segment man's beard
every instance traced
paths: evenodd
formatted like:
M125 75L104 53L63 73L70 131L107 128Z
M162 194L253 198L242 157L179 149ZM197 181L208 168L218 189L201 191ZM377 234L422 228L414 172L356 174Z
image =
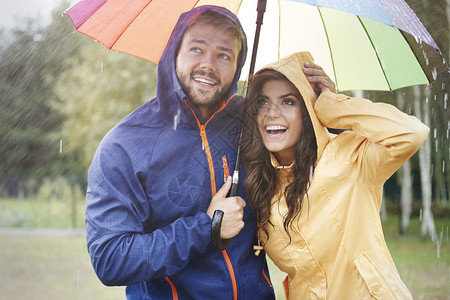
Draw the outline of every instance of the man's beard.
M222 104L226 100L225 98L230 91L231 83L225 86L221 89L219 88L213 95L209 96L207 91L204 91L200 89L194 89L189 83L192 78L196 75L200 75L211 79L219 85L221 84L221 80L218 77L211 73L207 73L203 71L194 71L187 76L182 73L179 80L183 90L186 94L191 102L198 108L206 108L210 111L216 111Z

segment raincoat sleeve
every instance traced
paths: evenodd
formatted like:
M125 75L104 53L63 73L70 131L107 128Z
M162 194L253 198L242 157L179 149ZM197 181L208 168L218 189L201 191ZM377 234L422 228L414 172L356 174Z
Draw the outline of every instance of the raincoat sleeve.
M420 148L427 138L429 128L415 117L407 115L391 105L384 103L375 103L369 100L360 98L352 98L345 95L325 92L316 101L314 109L322 125L330 128L347 129L352 130L337 137L341 142L335 144L340 148L333 152L344 154L347 159L361 167L361 176L366 177L368 182L377 185L381 185L407 160Z
M140 174L136 172L129 154L119 144L110 143L101 144L94 157L88 176L88 183L86 217L86 225L87 245L93 266L100 280L106 285L128 285L161 277L173 275L184 268L193 256L204 254L210 243L210 229L211 219L207 214L202 212L193 216L177 218L174 222L148 233L144 231L144 225L151 214L148 200L140 180Z

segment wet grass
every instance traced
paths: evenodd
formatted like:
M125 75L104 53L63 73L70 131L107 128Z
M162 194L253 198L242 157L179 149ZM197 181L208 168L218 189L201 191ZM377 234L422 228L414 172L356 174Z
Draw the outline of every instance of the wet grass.
M54 237L40 236L0 236L0 248L3 252L0 256L0 282L1 298L12 299L125 299L123 287L110 288L103 286L94 273L87 254L85 238L81 236ZM450 245L448 233L450 225L450 219L434 219L440 243L433 242L428 238L424 239L420 238L420 217L412 217L408 234L404 236L398 235L399 219L396 215L390 215L384 226L387 244L402 278L411 291L415 299L440 300L450 300ZM0 199L0 229L9 228L63 228L68 229L73 228L84 229L84 202L78 202L74 211L70 203L33 200ZM285 299L281 284L285 276L269 261L272 282L276 291L277 299Z
M0 198L0 228L50 228L67 229L84 228L84 214L86 205L84 201L77 201L73 203L53 200L29 199L24 200L8 198Z
M87 252L85 238L81 236L75 237L60 237L0 236L0 248L2 252L0 256L0 287L2 299L34 299L38 300L81 299L125 299L124 287L104 287L96 276L91 266Z

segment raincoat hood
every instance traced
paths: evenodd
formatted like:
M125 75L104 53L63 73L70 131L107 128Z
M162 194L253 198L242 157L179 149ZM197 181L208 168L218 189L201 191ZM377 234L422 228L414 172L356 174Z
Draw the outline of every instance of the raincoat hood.
M243 28L235 14L223 7L208 5L204 5L193 9L180 15L179 19L173 30L168 42L159 62L158 67L157 98L159 107L164 106L169 111L175 112L185 98L190 104L190 102L182 88L176 73L176 56L178 48L186 31L199 15L206 11L210 10L222 15L231 20L240 27L243 35L241 42L241 51L238 59L236 73L228 95L225 100L228 100L231 96L237 92L237 83L240 77L241 69L245 62L247 54L247 40ZM197 117L202 115L196 111Z
M317 154L318 159L320 158L326 145L330 139L330 135L326 127L321 124L314 110L314 104L318 97L302 70L304 63L313 63L313 56L308 52L299 52L283 58L262 68L258 73L268 69L272 69L281 73L292 83L293 83L303 97L306 107L311 119L316 137L317 145L318 149Z

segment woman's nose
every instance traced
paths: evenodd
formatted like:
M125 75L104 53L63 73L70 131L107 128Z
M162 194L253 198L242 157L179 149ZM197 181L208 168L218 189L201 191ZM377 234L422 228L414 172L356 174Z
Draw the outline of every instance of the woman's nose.
M269 103L267 109L267 116L272 117L276 117L280 116L281 112L279 107L275 104L271 103Z

